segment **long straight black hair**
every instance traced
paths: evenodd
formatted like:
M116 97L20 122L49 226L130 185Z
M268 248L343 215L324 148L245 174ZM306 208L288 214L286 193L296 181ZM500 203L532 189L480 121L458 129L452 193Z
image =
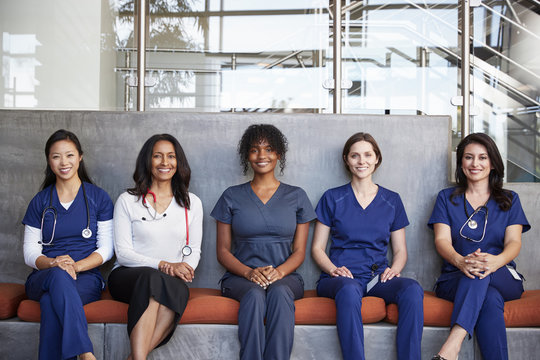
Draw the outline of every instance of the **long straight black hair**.
M462 166L464 151L467 145L476 143L485 147L492 167L489 176L489 187L491 195L495 200L501 210L505 211L509 210L512 204L512 199L511 192L503 188L503 181L505 168L499 151L493 139L484 133L472 133L463 139L458 145L456 152L456 166L455 175L457 186L450 198L452 202L455 197L465 193L468 186L467 178L463 171Z
M171 185L174 198L179 205L188 209L190 208L189 192L188 191L191 174L191 170L182 147L176 138L169 134L156 134L151 137L145 142L138 155L136 162L136 168L133 175L135 186L126 190L129 194L138 196L139 199L145 196L152 184L152 162L153 148L158 141L167 141L171 143L175 150L177 165L177 169L172 179Z
M52 170L49 164L49 158L50 150L53 144L59 141L63 140L72 142L75 146L80 156L84 155L78 137L73 133L64 129L60 129L53 133L49 138L46 143L45 149L45 153L47 164L45 171L45 177L41 185L41 189L44 189L52 184L56 184L56 176ZM93 184L93 183L89 176L85 167L84 161L85 160L81 159L78 170L78 176L80 180L88 183Z

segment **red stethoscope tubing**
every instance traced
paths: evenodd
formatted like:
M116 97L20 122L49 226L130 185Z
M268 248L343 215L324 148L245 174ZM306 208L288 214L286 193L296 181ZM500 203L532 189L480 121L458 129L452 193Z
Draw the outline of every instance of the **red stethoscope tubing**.
M146 201L145 199L146 195L150 194L151 195L152 195L154 203L156 203L157 202L155 193L153 192L149 189L147 189L147 193L146 194L143 198L143 204L146 205Z
M183 208L185 209L186 226L186 246L190 247L189 246L189 230L188 217L188 213L187 208Z
M183 208L185 209L186 229L186 244L185 246L189 248L189 232L188 213L187 208ZM148 194L152 195L154 202L155 204L156 202L156 196L154 192L153 192L149 189L147 189L147 196ZM143 204L147 205L146 204L146 201L144 196L143 198Z

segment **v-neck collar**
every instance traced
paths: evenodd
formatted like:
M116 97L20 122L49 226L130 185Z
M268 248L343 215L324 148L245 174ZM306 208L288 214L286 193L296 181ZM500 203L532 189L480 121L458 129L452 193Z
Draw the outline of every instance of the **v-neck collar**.
M161 213L157 212L157 210L150 205L148 204L146 207L143 203L143 208L144 206L151 217L152 215L152 213L155 212L155 220L159 218L157 217L162 218L164 213L165 215L170 209L174 201L175 202L176 200L174 196L173 196L166 209L162 212Z
M248 191L250 195L258 205L263 207L267 206L271 203L273 199L277 197L278 193L282 187L282 182L280 182L277 188L267 202L265 203L259 198L252 188L250 182L248 182L244 185L248 188L247 192Z
M364 208L358 201L358 200L355 195L354 191L352 187L352 182L348 183L348 188L350 193L353 198L356 207L357 205L361 210L366 211L367 211L378 198L380 196L381 190L381 186L377 184L376 184L378 188L375 196L369 204Z
M52 188L53 194L53 199L52 203L53 205L57 210L57 211L65 213L69 213L75 206L74 206L78 199L81 195L82 191L82 181L81 184L76 195L68 209L65 208L60 201L55 184L52 185L53 189Z
M464 192L464 202L466 209L471 208L473 212L484 206L487 207L489 206L487 205L491 202L492 198L491 195L488 199L484 204L479 206L476 208L474 208L466 197Z

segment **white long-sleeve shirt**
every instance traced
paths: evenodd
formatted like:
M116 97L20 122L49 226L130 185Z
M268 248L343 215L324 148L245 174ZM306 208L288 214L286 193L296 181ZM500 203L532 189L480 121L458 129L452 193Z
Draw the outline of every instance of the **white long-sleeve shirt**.
M186 244L186 231L185 210L173 198L168 208L161 214L154 214L154 209L143 205L142 200L125 192L119 196L114 208L114 246L117 259L115 267L122 266L130 267L147 266L157 269L161 260L169 262L185 262L195 269L199 262L201 254L203 209L201 200L195 195L189 192L190 202L190 208L188 212L189 236L189 245L193 252L187 256L182 255L182 249Z
M35 269L38 269L36 263L37 258L42 255L43 245L40 244L41 238L41 229L26 225L25 226L24 240L23 247L23 251L25 263L29 266ZM106 221L98 221L97 224L96 244L97 248L95 251L101 255L104 263L112 258L113 252L113 220L108 220Z

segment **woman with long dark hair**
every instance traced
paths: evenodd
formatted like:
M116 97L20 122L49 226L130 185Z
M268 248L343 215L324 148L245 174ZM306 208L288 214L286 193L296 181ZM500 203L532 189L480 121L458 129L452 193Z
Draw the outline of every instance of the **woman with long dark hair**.
M444 260L441 274L436 285L437 296L453 302L454 306L451 321L451 333L434 359L457 359L463 340L475 332L483 358L492 360L508 359L506 332L503 312L504 302L520 298L523 292L522 277L517 273L514 259L519 253L521 246L521 234L531 229L515 192L503 189L504 165L500 154L494 141L487 134L473 133L464 138L457 147L456 162L456 187L440 191L428 224L434 231L436 249Z
M318 295L335 299L337 313L336 322L342 353L345 360L364 359L364 345L363 326L361 314L362 298L366 296L376 296L384 299L386 303L394 303L398 305L399 315L396 344L398 359L420 359L423 324L423 290L416 280L400 277L407 260L407 251L405 235L405 228L409 223L404 206L398 194L373 182L372 175L382 163L382 155L378 144L370 134L361 132L353 135L347 140L343 148L342 161L352 178L350 183L328 190L323 195L316 208L317 218L312 246L312 256L322 271L317 288ZM392 264L388 262L387 255L390 245L393 253ZM327 256L326 250L329 236L332 242Z
M138 155L134 175L135 186L119 196L115 206L115 248L117 262L109 277L109 286L111 294L115 299L129 304L127 330L130 338L131 352L129 359L145 359L153 349L169 341L186 307L189 295L187 284L193 281L201 252L203 208L199 198L188 191L191 171L183 150L177 139L168 134L153 135L146 141Z
M304 289L302 277L295 271L304 261L310 221L316 217L306 194L301 188L285 184L275 178L275 169L279 161L281 173L284 169L287 144L285 136L273 125L250 125L243 134L238 147L241 165L245 174L250 166L253 171L253 179L247 183L229 187L218 200L211 214L217 221L217 258L227 271L221 280L221 289L224 296L238 300L240 304L238 315L240 348L240 359L252 360L263 359L289 359L293 344L295 319L294 300L302 298Z
M25 226L24 247L24 256L26 264L34 269L28 278L26 284L26 291L29 298L40 302L41 312L39 359L74 359L78 356L82 359L94 359L92 343L89 338L83 305L100 299L104 283L98 267L113 256L112 220L113 208L111 200L105 191L94 185L90 179L85 168L81 145L75 134L66 130L58 130L49 137L45 147L45 153L47 164L42 189L31 201L23 220Z

